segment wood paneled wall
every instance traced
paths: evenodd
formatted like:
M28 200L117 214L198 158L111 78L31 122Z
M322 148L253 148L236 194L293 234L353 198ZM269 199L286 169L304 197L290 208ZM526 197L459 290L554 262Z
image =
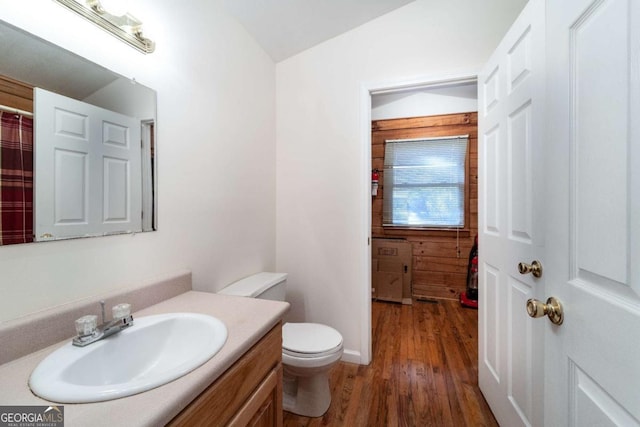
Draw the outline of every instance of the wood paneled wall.
M477 174L477 112L467 113L372 121L372 168L380 170L380 176L378 196L372 198L372 237L403 238L412 243L413 251L413 264L412 277L413 295L417 297L440 298L456 298L466 287L466 271L469 253L477 232ZM467 162L468 178L465 229L461 230L457 239L456 231L412 229L386 229L382 227L382 216L384 192L384 174L383 170L384 152L384 141L390 139L400 139L462 135L470 134Z
M10 107L30 112L33 112L33 87L13 79L0 75L0 105L4 105Z

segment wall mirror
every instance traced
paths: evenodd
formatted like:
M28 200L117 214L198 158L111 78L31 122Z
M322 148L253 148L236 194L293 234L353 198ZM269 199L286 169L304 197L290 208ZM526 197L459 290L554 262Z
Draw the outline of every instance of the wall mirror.
M157 180L156 95L155 91L0 20L0 134L0 245L153 231L157 229Z

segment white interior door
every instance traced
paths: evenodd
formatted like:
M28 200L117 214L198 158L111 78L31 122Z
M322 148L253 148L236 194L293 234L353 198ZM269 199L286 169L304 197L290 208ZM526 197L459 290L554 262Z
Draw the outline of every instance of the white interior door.
M548 148L547 153L549 219L545 270L547 295L557 297L563 305L565 318L562 325L556 326L544 319L536 319L545 324L546 374L545 424L549 426L640 426L640 104L640 3L636 0L567 0L548 2L547 19Z
M545 101L544 78L544 0L530 0L522 12L479 75L479 239L480 298L479 309L479 381L480 387L499 423L511 427L543 424L543 353L542 349L544 326L528 317L525 307L528 298L542 298L545 278L519 274L519 262L531 263L534 259L544 263L543 254L545 243L542 199L544 190L543 155L544 105Z
M139 120L37 88L34 91L35 143L35 240L48 240L100 235L129 231L141 231L141 170L140 125Z

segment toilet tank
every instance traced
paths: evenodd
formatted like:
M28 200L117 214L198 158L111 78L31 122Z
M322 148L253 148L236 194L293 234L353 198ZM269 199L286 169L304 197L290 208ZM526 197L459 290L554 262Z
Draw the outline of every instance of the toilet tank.
M285 292L287 273L261 272L232 283L217 293L222 294L240 296L253 298L274 300L281 301L285 301Z

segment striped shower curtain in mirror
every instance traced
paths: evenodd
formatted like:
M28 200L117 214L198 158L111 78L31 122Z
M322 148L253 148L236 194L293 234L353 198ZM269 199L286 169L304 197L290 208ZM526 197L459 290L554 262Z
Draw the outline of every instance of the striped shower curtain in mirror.
M0 111L0 244L4 245L33 242L33 119L22 115Z

